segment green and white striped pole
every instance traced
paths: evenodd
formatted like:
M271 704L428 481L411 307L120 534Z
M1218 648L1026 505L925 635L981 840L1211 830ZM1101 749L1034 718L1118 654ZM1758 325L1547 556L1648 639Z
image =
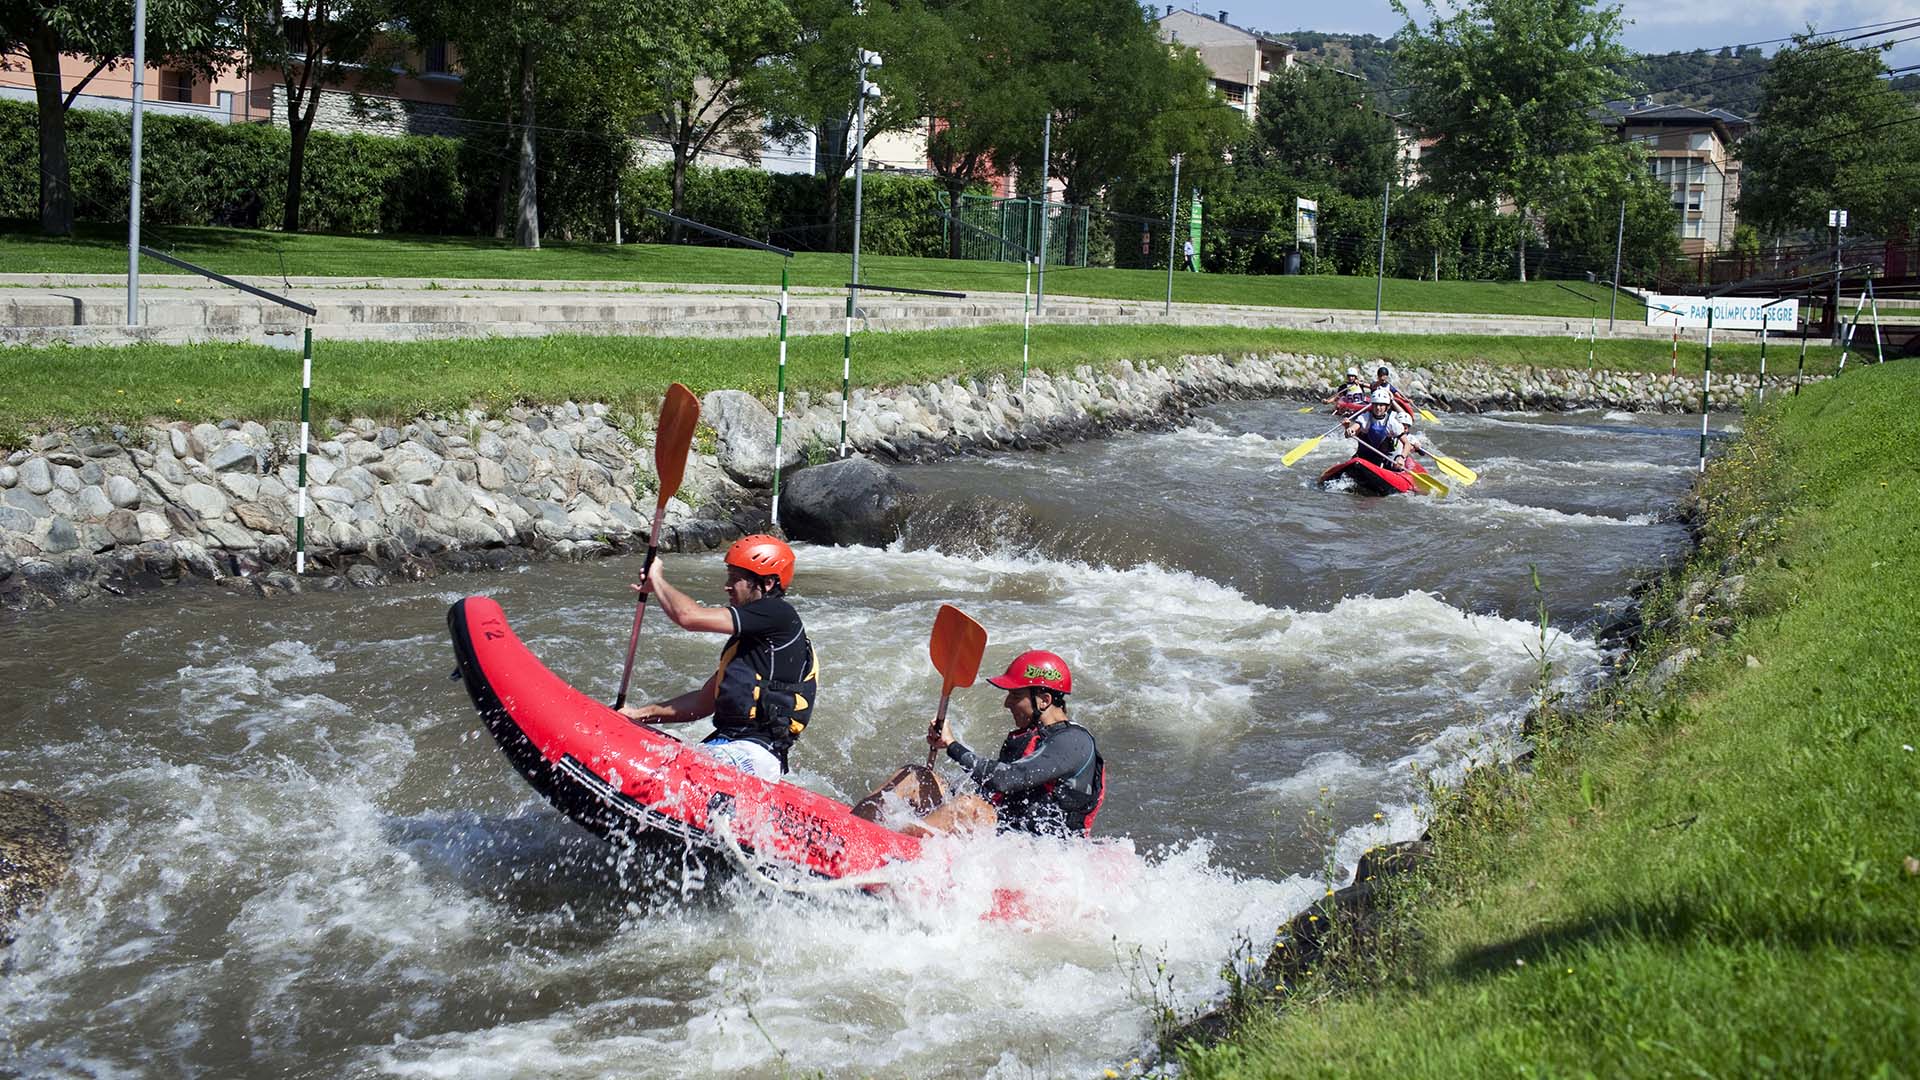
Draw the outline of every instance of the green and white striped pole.
M1711 377L1711 354L1713 343L1713 307L1710 299L1708 304L1701 405L1702 421L1700 441L1700 458L1699 471L1703 475L1706 466L1709 414L1709 400Z
M783 261L779 307L779 339L775 429L773 447L772 491L770 517L772 524L777 527L779 523L779 505L782 437L783 433L789 303L789 260Z
M1805 316L1800 327L1801 343L1794 387L1795 396L1799 395L1804 379L1804 372L1807 344L1811 329L1813 294L1809 292L1803 309Z
M312 330L309 324L304 330L298 449L296 511L295 574L303 574L306 554L305 537L308 473L307 462L309 449L311 368L312 364Z
M844 457L848 454L848 439L847 434L850 403L850 367L851 337L854 309L854 290L849 286L845 314L845 327L843 341L843 377L839 456Z
M1030 302L1032 273L1034 264L1032 257L1023 260L1024 271L1023 292L1023 333L1022 384L1021 391L1024 396L1027 390L1030 347L1031 310Z
M1861 311L1865 304L1866 297L1864 293L1856 305L1856 311L1846 327L1843 343L1843 350L1836 371L1836 377L1844 372L1844 368L1850 351L1852 338L1857 327Z
M1764 404L1768 331L1768 318L1765 308L1762 308L1762 324L1760 344L1759 374L1758 383L1758 404Z

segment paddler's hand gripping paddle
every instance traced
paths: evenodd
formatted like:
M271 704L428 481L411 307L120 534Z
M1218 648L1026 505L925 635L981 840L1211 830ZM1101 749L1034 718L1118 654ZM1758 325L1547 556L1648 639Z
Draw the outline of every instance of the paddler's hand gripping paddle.
M987 636L981 625L951 605L942 605L938 611L929 642L929 651L934 666L944 679L936 716L929 728L929 740L944 724L949 699L953 688L973 686L984 652ZM937 751L930 743L926 763L929 768L934 764Z
M669 387L659 415L655 436L655 464L658 483L657 503L641 573L643 582L656 558L667 503L676 493L682 481L690 445L699 416L700 403L687 387L675 382ZM625 705L640 631L650 592L640 592L638 599L618 695L612 707L617 710Z

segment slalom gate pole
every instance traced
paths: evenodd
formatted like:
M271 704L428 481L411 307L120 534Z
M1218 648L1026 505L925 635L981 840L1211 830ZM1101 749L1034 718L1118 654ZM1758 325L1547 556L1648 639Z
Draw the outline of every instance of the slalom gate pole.
M1588 372L1592 371L1595 364L1595 353L1597 345L1597 306L1590 308L1590 339Z
M1672 339L1672 348L1670 366L1670 376L1677 376L1677 346L1679 326L1677 316L1673 330Z
M303 330L303 353L298 444L295 538L295 574L303 574L306 554L305 532L308 492L308 459L310 434L310 399L312 356L312 330L310 322Z
M1761 344L1759 365L1758 404L1764 404L1768 331L1767 323L1764 310L1762 316Z
M1843 351L1836 370L1836 376L1843 374L1846 361L1850 352L1851 344L1866 297L1864 293L1856 305L1856 310L1845 331L1843 343Z
M1706 463L1709 415L1709 398L1711 378L1711 354L1713 342L1713 308L1710 303L1708 307L1701 404L1702 422L1700 442L1700 460L1699 471L1703 475Z
M848 440L847 435L850 401L850 368L851 338L854 310L854 291L850 285L847 297L845 315L845 328L843 340L843 365L842 398L839 456L844 457L848 454Z
M1033 259L1023 259L1025 273L1023 277L1023 321L1022 376L1021 391L1023 395L1027 391L1030 348L1031 312L1030 300Z
M779 510L782 436L783 432L785 388L787 365L790 257L782 263L781 288L778 319L778 361L771 497L770 520L775 527L779 525Z

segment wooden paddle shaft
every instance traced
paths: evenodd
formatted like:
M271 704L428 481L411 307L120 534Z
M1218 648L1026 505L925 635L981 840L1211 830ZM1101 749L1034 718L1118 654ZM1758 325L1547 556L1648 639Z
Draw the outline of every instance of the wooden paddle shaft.
M637 650L637 641L651 592L643 590L638 597L635 616L632 626L619 691L613 706L616 711L624 707ZM664 492L658 502L649 537L649 544L640 573L641 581L645 581L658 555L658 540L663 524L668 496Z
M929 729L930 737L944 726L949 698L953 688L951 684L946 684L943 688L939 701L935 720ZM930 742L925 765L930 768L934 765L939 751Z

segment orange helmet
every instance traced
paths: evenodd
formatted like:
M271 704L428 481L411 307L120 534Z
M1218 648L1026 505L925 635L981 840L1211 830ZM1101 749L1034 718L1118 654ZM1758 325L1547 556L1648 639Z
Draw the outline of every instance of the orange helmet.
M1031 688L1047 689L1062 694L1071 693L1071 673L1063 659L1056 654L1045 650L1030 650L1015 657L1002 675L987 680L991 685L1008 690Z
M727 550L724 561L726 565L760 577L777 576L783 590L791 586L796 564L794 552L788 544L771 535L757 534L744 537L734 542Z

